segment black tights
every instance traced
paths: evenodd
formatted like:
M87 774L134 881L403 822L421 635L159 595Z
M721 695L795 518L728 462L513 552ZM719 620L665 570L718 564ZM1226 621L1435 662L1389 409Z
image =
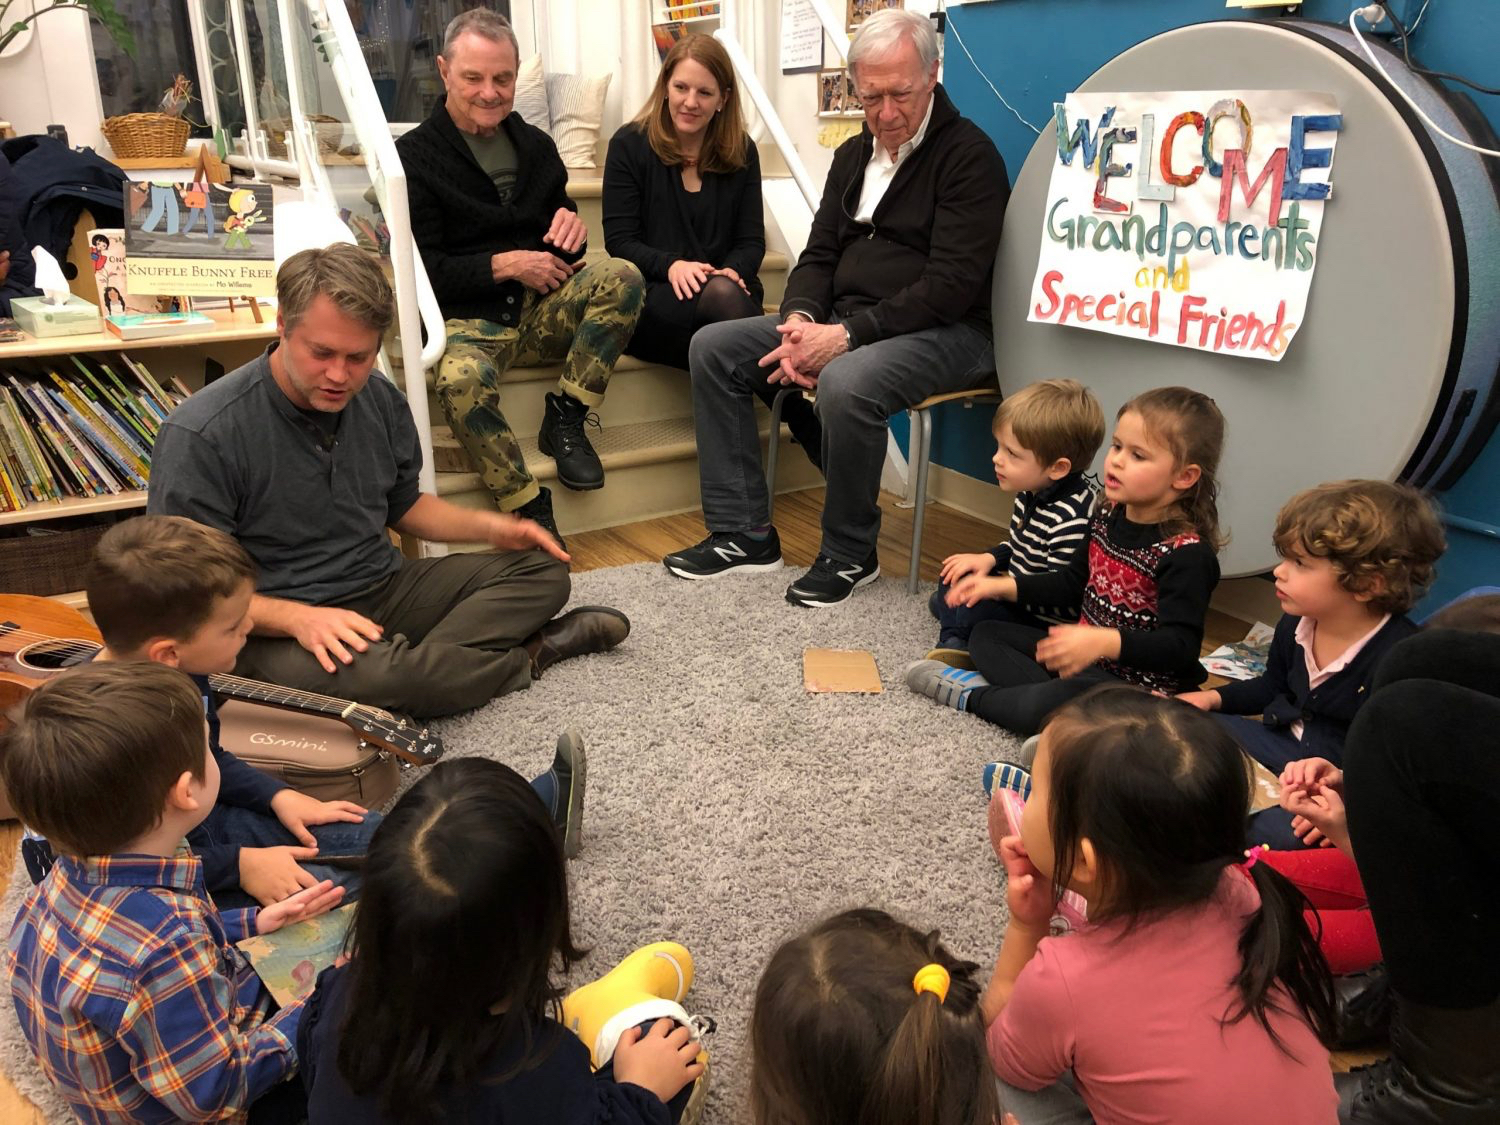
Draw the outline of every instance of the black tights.
M693 332L708 324L760 315L761 310L740 285L727 277L717 276L708 279L697 296L693 307L692 326Z

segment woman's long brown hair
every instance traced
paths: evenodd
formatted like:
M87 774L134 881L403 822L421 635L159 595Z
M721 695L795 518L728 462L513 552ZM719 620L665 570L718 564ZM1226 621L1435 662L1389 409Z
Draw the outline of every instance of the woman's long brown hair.
M698 63L710 72L724 98L723 106L708 121L697 167L703 172L736 172L745 166L748 141L732 64L723 46L709 35L692 34L676 42L666 56L651 94L633 121L645 134L654 153L665 165L676 166L683 162L676 129L671 120L667 104L668 85L678 64L689 59Z

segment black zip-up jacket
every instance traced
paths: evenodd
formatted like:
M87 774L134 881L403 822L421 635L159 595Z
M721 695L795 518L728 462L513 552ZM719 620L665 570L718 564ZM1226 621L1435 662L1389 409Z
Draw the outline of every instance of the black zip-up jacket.
M1305 655L1295 636L1301 617L1286 613L1278 623L1268 655L1266 673L1250 680L1233 682L1217 688L1222 713L1242 715L1261 714L1265 726L1284 730L1300 719L1304 724L1301 742L1311 756L1320 756L1342 766L1344 745L1351 722L1369 695L1377 671L1387 653L1398 643L1417 632L1417 627L1405 614L1394 614L1346 666L1315 689L1311 688Z
M409 206L412 231L444 318L485 319L514 327L524 306L525 286L519 281L494 282L491 266L492 255L516 250L547 251L570 263L582 258L587 245L569 255L542 241L558 209L578 210L566 193L568 173L550 136L512 112L500 123L517 152L517 179L511 204L502 204L492 180L479 164L440 100L428 120L396 140L396 147L408 179Z
M925 137L897 171L874 213L872 225L854 221L875 141L868 126L836 150L805 250L787 281L781 317L800 312L819 322L843 321L856 347L915 331L962 322L989 334L993 267L1010 190L1004 161L984 131L959 114L939 83Z

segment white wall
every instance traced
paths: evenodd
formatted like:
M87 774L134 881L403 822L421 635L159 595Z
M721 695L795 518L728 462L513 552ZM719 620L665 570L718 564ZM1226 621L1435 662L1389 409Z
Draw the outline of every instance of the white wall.
M88 18L83 12L62 9L47 12L34 22L31 42L13 57L0 59L0 120L9 120L19 134L42 133L50 123L67 127L70 143L107 150L100 129L104 113L98 90Z

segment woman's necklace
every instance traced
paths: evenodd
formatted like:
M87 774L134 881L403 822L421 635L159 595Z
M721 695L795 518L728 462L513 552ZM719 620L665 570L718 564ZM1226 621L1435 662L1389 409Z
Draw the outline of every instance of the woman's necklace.
M689 156L683 155L680 158L683 169L689 169L696 168L699 162L699 156Z

